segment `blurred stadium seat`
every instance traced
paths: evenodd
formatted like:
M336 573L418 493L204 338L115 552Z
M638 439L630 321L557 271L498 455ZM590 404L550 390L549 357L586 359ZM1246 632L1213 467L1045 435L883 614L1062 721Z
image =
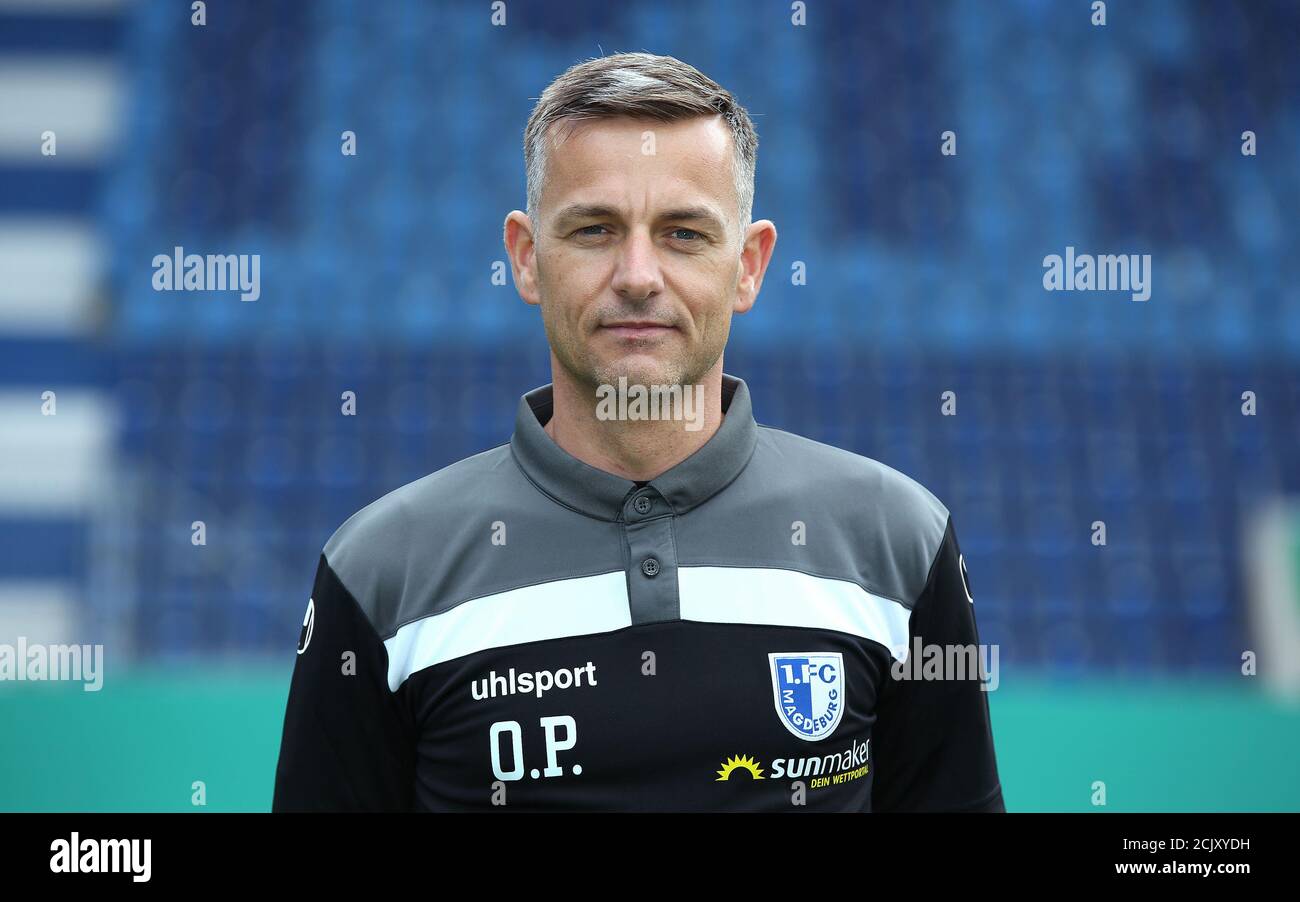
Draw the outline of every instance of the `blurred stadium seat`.
M1295 232L1300 204L1299 7L1292 3L1115 5L1105 29L1050 2L817 3L805 28L788 28L789 4L752 2L612 4L602 0L509 3L510 28L492 28L483 3L237 2L210 4L206 27L191 27L187 3L100 4L58 13L21 3L0 13L0 95L15 104L0 132L0 405L33 387L65 386L97 414L65 433L5 437L6 452L22 462L80 460L84 479L52 506L33 505L28 471L0 478L0 592L61 603L144 661L284 652L295 640L320 546L347 516L388 490L510 437L518 395L550 378L538 313L493 279L505 213L524 204L521 133L533 101L551 78L581 57L644 48L689 60L738 94L761 137L755 216L774 220L781 236L757 307L734 323L725 368L751 383L758 421L858 451L915 477L952 508L979 604L981 640L1002 645L1002 663L1070 676L1237 674L1248 636L1242 517L1271 496L1300 493L1300 264ZM1151 253L1153 297L1043 291L1042 258L1071 246L1094 253ZM262 297L153 291L150 260L179 246L202 253L260 253ZM68 161L50 167L25 144L68 78L98 87L59 139ZM1267 416L1242 417L1241 392L1250 390ZM1239 154L1245 129L1258 132L1259 156ZM939 416L945 391L956 392L960 416ZM956 157L937 153L945 129L957 133ZM1092 522L1107 523L1106 550L1090 543ZM202 555L190 543L194 520L207 524ZM340 416L343 391L356 392L357 416ZM356 132L356 157L339 153L342 132ZM790 284L795 262L807 266L807 286Z

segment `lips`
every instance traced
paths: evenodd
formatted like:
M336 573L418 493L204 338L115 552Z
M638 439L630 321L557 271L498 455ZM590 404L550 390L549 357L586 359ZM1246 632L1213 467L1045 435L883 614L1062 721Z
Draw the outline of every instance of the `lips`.
M670 326L647 321L628 321L630 322L619 323L603 326L602 329L620 337L633 338L651 337L667 333L674 328Z

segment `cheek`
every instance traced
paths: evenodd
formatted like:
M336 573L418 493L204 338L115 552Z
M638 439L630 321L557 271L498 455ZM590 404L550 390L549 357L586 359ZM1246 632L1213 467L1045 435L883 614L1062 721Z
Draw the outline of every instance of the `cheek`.
M558 311L563 319L575 320L580 318L592 298L598 297L601 289L603 271L602 266L589 256L561 251L548 257L544 266L539 268L542 275L540 281L544 298Z
M686 299L697 329L701 334L708 334L724 327L730 317L734 296L734 284L724 265L719 265L690 275L679 282L680 288L679 296Z

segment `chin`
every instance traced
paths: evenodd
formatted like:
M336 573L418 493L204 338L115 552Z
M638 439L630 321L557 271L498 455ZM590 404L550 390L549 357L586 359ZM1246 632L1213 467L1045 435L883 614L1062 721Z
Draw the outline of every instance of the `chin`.
M635 384L650 385L668 385L677 384L681 381L683 369L678 361L665 361L638 355L633 355L600 368L600 374L610 377L598 380L616 385L619 377L625 377L629 385Z

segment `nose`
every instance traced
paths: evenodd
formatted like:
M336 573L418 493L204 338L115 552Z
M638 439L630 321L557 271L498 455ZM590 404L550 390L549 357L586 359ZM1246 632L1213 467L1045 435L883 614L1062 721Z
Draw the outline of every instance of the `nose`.
M620 247L611 287L623 298L630 301L639 301L651 298L663 290L663 281L656 249L649 233L634 228Z

